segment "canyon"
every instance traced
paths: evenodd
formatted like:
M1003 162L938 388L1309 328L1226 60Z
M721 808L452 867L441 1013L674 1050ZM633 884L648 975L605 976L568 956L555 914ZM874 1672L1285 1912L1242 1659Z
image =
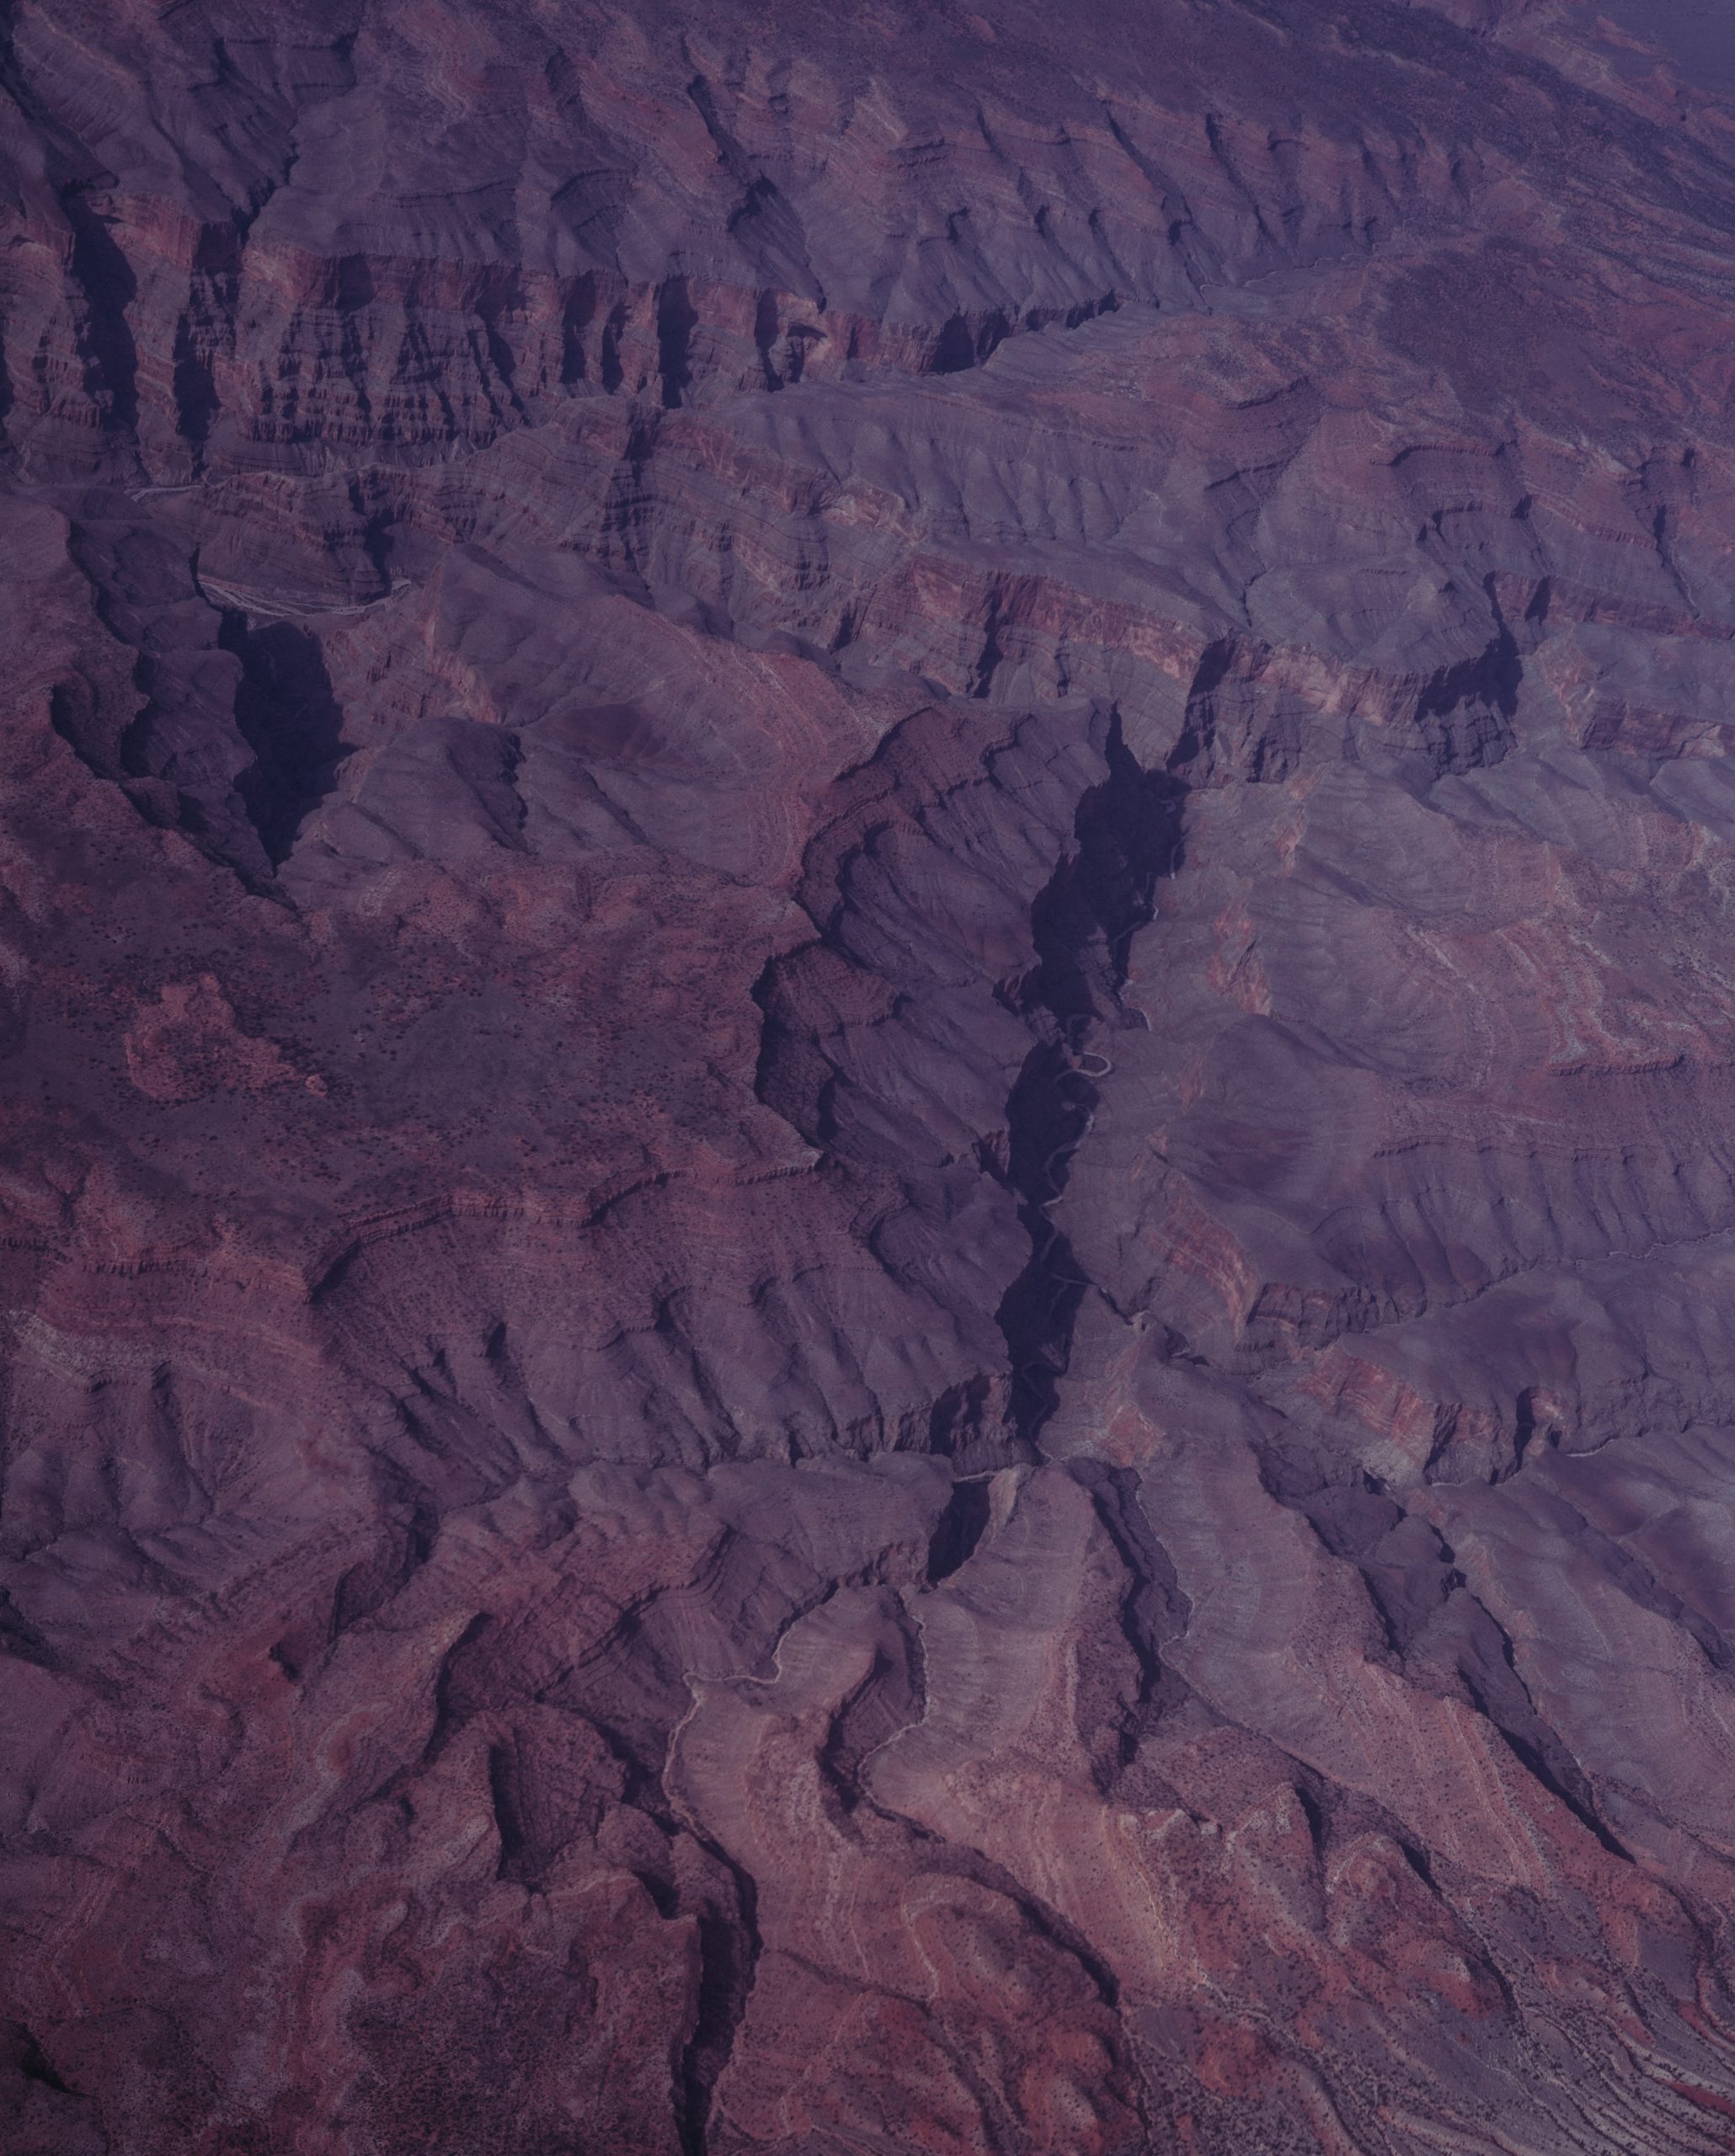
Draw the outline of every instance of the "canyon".
M868 0L846 12L766 0L0 0L0 2141L12 2156L1709 2156L1735 2140L1735 38L1699 0Z

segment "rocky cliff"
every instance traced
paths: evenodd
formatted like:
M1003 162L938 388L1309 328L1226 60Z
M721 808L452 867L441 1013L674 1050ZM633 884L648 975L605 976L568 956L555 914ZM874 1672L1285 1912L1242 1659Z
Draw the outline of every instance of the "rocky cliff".
M0 1529L0 2137L12 2156L1707 2156L1735 2141L1735 35L1700 0L1 0L0 1319L6 1339Z

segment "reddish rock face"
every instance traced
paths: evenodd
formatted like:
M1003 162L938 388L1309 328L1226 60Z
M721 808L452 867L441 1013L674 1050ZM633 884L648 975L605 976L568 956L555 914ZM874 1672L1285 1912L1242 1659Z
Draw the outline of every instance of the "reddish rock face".
M0 1491L0 2143L10 2156L1697 2156L1735 2141L1735 31L1698 0L1201 0L593 7L580 0L4 0L0 375L3 1491Z

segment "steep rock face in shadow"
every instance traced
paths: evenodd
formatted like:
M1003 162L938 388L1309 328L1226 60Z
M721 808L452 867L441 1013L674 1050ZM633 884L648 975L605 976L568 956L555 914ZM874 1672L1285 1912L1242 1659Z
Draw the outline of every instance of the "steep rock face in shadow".
M0 0L0 497L3 1482L0 1482L0 2139L23 2156L1157 2152L1717 2151L1733 2116L1735 974L1731 969L1735 119L1700 12L1525 0L791 9Z

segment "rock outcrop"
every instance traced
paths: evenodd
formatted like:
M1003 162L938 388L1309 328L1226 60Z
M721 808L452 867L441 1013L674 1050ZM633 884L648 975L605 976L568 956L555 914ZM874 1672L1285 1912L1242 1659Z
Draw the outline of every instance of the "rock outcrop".
M1081 8L552 0L0 0L0 1274L5 1346L0 1534L0 2141L16 2156L1234 2156L1711 2153L1735 2145L1735 37L1692 0L1093 0Z

